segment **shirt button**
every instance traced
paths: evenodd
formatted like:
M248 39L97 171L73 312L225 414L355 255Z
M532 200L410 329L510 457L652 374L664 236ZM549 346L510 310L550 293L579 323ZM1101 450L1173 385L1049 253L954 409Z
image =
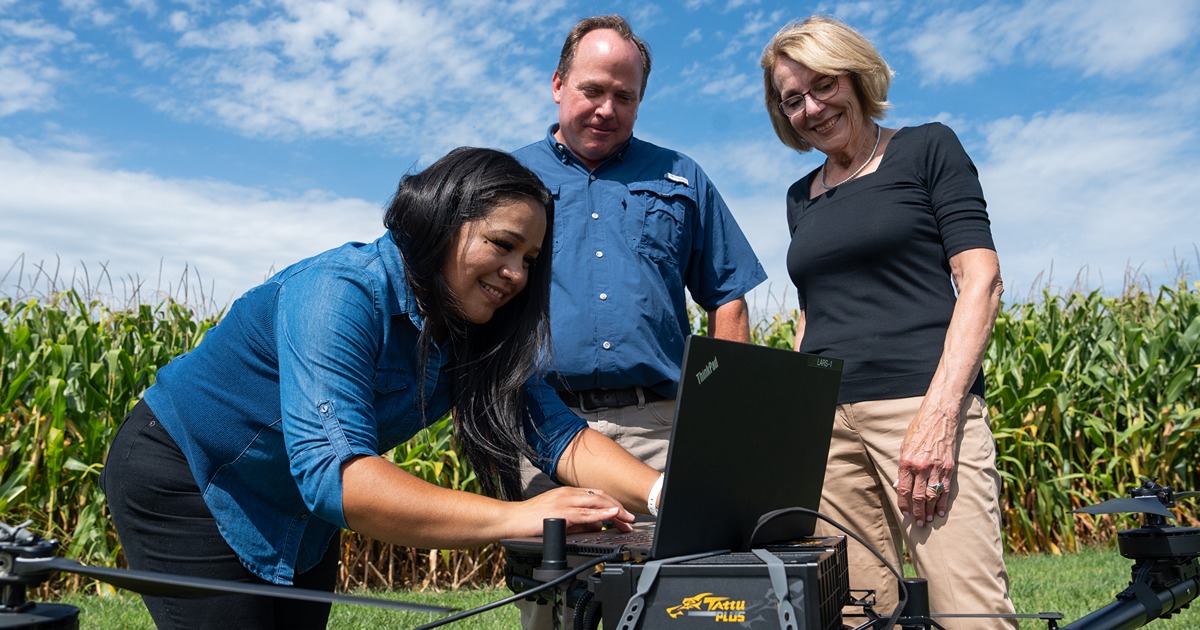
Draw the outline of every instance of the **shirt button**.
M607 300L608 297L606 293L600 293L599 296L600 300Z
M607 350L607 349L611 349L611 343L607 341L606 341L602 343L602 347Z
M594 212L591 214L591 218L596 219L600 218L599 217L599 214Z
M329 406L327 403L323 403L319 405L318 409L320 413L324 414L328 413Z
M597 178L594 174L590 176L590 180L593 181L595 181Z
M595 256L598 258L602 258L603 256L603 252L601 251L596 251Z

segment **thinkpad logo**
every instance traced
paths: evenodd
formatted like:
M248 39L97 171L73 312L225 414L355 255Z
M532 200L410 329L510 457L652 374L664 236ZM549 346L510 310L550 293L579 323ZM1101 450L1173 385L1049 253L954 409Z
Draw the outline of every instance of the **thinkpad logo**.
M695 376L698 384L703 383L718 367L717 359L714 357L701 371L696 373Z

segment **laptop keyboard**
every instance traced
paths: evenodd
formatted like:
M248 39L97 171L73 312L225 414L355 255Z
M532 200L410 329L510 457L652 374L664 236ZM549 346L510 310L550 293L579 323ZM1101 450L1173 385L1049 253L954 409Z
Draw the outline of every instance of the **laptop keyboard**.
M570 542L577 545L582 544L597 544L635 546L648 546L653 543L654 529L643 529L629 532L608 533L600 532L590 536L577 535L572 537Z

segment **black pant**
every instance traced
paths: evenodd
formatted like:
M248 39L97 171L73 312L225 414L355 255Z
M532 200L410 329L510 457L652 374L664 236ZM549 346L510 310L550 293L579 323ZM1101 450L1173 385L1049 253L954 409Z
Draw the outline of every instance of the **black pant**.
M218 531L214 517L205 504L182 451L162 427L144 400L129 413L114 439L100 480L130 568L148 571L261 584L268 583L246 569ZM157 628L325 628L331 605L323 603L232 594L198 597L170 597L142 596ZM320 564L295 578L295 586L332 592L336 583L339 539L335 536Z

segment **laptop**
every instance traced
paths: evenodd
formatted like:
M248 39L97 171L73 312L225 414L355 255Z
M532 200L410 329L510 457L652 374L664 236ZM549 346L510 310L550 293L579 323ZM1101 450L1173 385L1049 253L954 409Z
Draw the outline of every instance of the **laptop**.
M623 548L636 562L713 551L746 551L753 546L812 536L815 518L794 514L768 523L750 540L761 515L790 506L818 510L843 361L786 350L692 335L686 341L658 521L635 525L635 531L627 534L613 529L567 535L566 554L595 557ZM502 539L501 544L513 554L541 555L542 537Z

